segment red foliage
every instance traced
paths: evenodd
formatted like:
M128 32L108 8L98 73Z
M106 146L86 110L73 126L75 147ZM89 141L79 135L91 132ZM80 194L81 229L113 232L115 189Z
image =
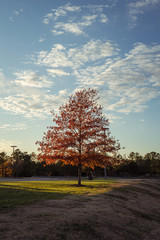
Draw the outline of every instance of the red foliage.
M69 98L69 102L63 105L59 109L59 116L52 111L53 117L53 121L54 125L48 128L47 134L45 132L42 141L37 142L40 146L38 150L40 151L39 158L46 161L46 165L56 161L61 161L65 164L80 166L84 166L94 168L94 166L103 166L108 163L111 159L110 153L113 153L119 149L119 146L112 136L110 138L108 118L107 120L102 112L102 108L97 102L98 98L97 95L97 91L92 89L84 89L77 92Z

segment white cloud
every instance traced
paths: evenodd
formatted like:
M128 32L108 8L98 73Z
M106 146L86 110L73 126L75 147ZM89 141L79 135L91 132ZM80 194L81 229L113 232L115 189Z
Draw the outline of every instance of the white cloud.
M44 51L40 52L35 60L36 65L37 64L42 65L49 67L56 68L68 67L72 70L76 71L81 66L85 64L85 63L94 62L102 59L109 58L113 56L118 54L119 50L117 47L117 45L110 42L103 42L99 40L94 41L93 39L86 44L80 47L71 47L66 49L65 47L59 44L54 44L50 52Z
M2 88L5 84L5 77L3 72L1 68L0 71L0 84Z
M80 48L73 48L69 49L68 54L69 57L71 58L75 65L82 65L83 63L93 61L93 62L97 60L102 59L113 56L113 55L117 55L117 54L119 50L116 45L112 43L107 41L105 42L103 42L99 40L93 41L95 40L92 40L90 41L82 47Z
M112 60L106 61L106 63L100 66L96 65L85 68L76 69L74 72L77 78L78 82L81 86L97 86L101 87L106 88L105 101L104 105L106 110L108 110L125 113L135 112L139 112L144 110L150 100L160 96L160 89L157 87L160 86L160 45L149 46L139 43L127 54L122 58L112 58Z
M71 12L77 12L81 11L81 10L80 6L71 6L69 3L65 5L64 8L66 11Z
M63 17L67 15L68 14L81 11L81 7L79 6L75 6L68 3L68 4L61 6L56 9L52 9L52 12L49 13L44 17L43 22L45 24L49 24L51 20L52 20L56 21L59 17Z
M85 28L90 26L97 21L98 22L103 23L107 23L108 21L107 15L103 13L103 12L105 8L108 8L108 5L85 5L79 6L71 5L70 3L65 5L61 6L56 9L52 9L52 13L48 13L43 19L43 23L48 24L51 22L55 22L51 31L54 35L61 35L65 33L71 33L77 35L86 34L85 32ZM63 19L60 22L59 19ZM84 12L84 14L81 13Z
M60 90L59 93L60 96L67 96L68 94L68 90L66 89L62 90Z
M49 24L49 19L48 18L44 18L43 21L44 24Z
M15 18L20 15L23 11L23 9L18 9L20 10L16 10L12 12L10 17L9 18L10 21L13 22L14 22Z
M2 96L6 94L8 94L12 91L11 86L12 88L12 85L9 79L7 78L2 69L0 69L0 96Z
M70 75L70 74L60 69L47 69L47 73L48 71L49 75L54 76L58 75L59 76L66 76Z
M19 94L2 98L0 98L0 107L4 110L11 113L16 114L20 114L27 118L39 118L44 119L48 117L53 109L53 107L56 112L61 104L62 105L65 101L67 97L63 94L57 95L52 95L48 93L40 93L38 94L34 94L30 95L26 94Z
M82 16L82 20L77 22L62 22L58 22L54 25L54 29L52 31L53 34L58 35L59 35L66 32L68 33L72 33L78 35L85 34L84 29L89 26L93 24L99 16L99 22L107 23L108 22L108 18L103 14L99 15L101 16L95 15L86 15ZM58 32L57 29L60 29Z
M38 55L37 59L35 61L36 64L43 65L49 67L56 67L54 68L61 67L68 67L73 65L73 64L68 58L65 49L62 45L58 44L54 44L50 52L45 51L41 51Z
M66 32L73 33L77 35L83 34L82 27L83 26L79 23L67 23L61 22L57 23L55 26L54 25L55 29L60 29L60 31L57 31L61 33L62 31L63 33ZM52 31L53 33L55 32L53 31ZM57 33L56 34L57 36Z
M63 77L63 79L70 76L76 80L77 88L86 87L93 87L105 90L100 92L102 105L106 111L111 111L114 113L123 113L140 112L147 108L149 101L160 96L160 77L160 45L154 45L150 46L140 43L135 44L132 50L123 56L120 56L118 46L110 42L105 42L98 40L93 40L79 47L70 45L64 46L61 44L54 44L50 51L43 51L38 54L34 61L40 66L45 66L47 73L58 80ZM42 91L41 88L46 87L48 79L44 76L41 76L31 71L23 71L16 73L17 79L13 82L25 89L24 86L30 86L30 91L32 91L32 95L21 91L17 94L0 99L0 105L2 109L17 114L22 114L27 117L35 117L44 118L49 115L53 107L56 106L56 110L65 100L68 93L65 89L60 91L57 95L51 95L51 92ZM5 78L2 71L0 80ZM35 88L35 84L39 89Z
M130 20L129 27L132 28L136 26L136 23L138 19L138 15L141 15L145 13L146 11L151 10L151 8L155 7L156 5L160 3L160 0L141 0L137 1L129 3L128 8L129 6L129 16Z
M54 11L53 9L54 13L54 20L58 19L58 17L61 17L67 15L67 12L63 9L58 8L58 9Z
M91 21L95 20L98 16L99 15L89 15L85 16L82 16L82 20L87 21Z
M12 153L12 149L11 146L16 145L14 144L19 145L19 142L15 141L17 142L9 141L4 139L0 139L0 152L2 152L3 151Z
M50 31L54 34L52 35L61 35L65 32L63 31L58 31L54 29L55 30Z
M44 25L45 24L49 24L49 22L52 18L53 20L53 13L48 13L43 20Z
M40 37L39 41L40 43L45 41L45 38L44 37Z
M21 71L13 74L18 78L16 78L15 83L15 84L20 85L26 87L31 87L40 88L47 87L51 87L51 86L53 83L49 80L48 79L46 76L42 75L42 76L38 74L37 73L30 70L23 70L25 71Z
M100 22L103 23L107 23L108 22L108 18L105 14L101 14L100 17Z
M0 129L4 129L8 131L16 131L23 130L27 129L27 125L24 123L18 123L16 124L6 124L0 125Z
M76 6L72 5L69 3L63 6L58 7L57 9L52 9L52 10L54 13L54 20L58 19L58 17L62 17L67 15L68 13L70 14L72 12L77 12L81 11L81 7L80 6Z

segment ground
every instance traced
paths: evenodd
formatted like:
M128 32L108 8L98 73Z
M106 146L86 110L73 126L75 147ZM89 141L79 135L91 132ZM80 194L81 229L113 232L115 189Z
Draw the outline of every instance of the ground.
M70 240L108 240L159 240L160 232L160 180L148 179L131 179L129 180L121 179L115 184L115 188L107 192L94 195L72 195L59 200L47 200L29 205L25 206L19 206L9 211L3 212L0 215L0 239L3 240Z

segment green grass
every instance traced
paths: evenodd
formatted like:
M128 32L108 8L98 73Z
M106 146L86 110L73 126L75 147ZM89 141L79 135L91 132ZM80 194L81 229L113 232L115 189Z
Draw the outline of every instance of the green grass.
M83 186L81 187L75 186L77 185L77 181L25 181L9 182L11 181L6 182L0 181L0 211L3 211L14 207L20 205L30 204L32 203L49 199L61 199L67 196L72 195L95 195L97 194L106 192L108 190L112 189L113 185L116 182L113 180L104 180L100 179L102 180L84 181L82 182Z

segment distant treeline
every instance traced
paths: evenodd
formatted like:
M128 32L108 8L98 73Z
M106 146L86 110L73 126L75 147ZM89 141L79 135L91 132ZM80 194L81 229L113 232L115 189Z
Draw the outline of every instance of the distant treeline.
M138 153L138 152L131 152L126 159L120 155L117 155L117 157L120 161L120 163L116 170L116 174L121 175L125 174L132 175L141 175L156 176L160 176L160 153L155 152L151 152L146 154L143 156Z
M11 157L4 152L0 152L0 177L20 177L43 176L77 176L77 167L73 166L66 165L62 165L62 163L58 162L50 165L46 165L45 162L41 162L37 160L37 157L35 153L29 154L26 152L21 152L18 148ZM115 158L116 164L106 166L107 175L110 176L160 176L160 153L154 152L147 153L143 156L136 152L132 152L125 158L119 154ZM83 169L82 176L90 176L91 174L95 176L104 176L104 168L97 167L93 170L88 168Z

